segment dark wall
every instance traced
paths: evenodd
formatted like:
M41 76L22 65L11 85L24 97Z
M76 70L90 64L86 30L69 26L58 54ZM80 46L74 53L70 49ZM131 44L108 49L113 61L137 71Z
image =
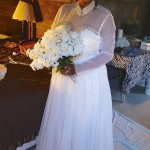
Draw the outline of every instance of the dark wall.
M142 19L142 30L141 34L142 36L146 35L150 35L150 1L147 1L144 6L146 7L144 7L145 9Z
M143 34L148 31L144 31L148 28L148 25L145 24L146 12L149 8L147 6L147 2L148 4L149 0L110 0L99 0L99 3L109 9L110 9L114 17L117 28L118 30L122 24L127 22L136 23L139 25L139 31L138 35L142 38ZM49 28L58 9L63 3L61 2L69 2L69 0L39 0L39 4L40 4L44 20L43 22L37 24L37 36L40 37L42 36L45 31ZM148 19L147 17L146 21Z
M37 37L39 37L43 36L43 34L46 30L50 28L56 14L60 6L64 4L64 3L68 3L72 1L70 0L38 0L42 13L43 17L43 22L41 22L37 23Z
M13 21L12 16L17 5L19 1L20 0L0 0L0 34L15 35L13 36L21 35L21 22L19 21L14 20Z
M143 22L145 18L145 12L147 8L147 2L150 0L100 0L102 4L103 5L110 9L112 12L112 13L114 16L117 28L117 29L121 27L121 25L125 23L132 24L137 23L139 27L139 31L138 35L141 36L143 31Z

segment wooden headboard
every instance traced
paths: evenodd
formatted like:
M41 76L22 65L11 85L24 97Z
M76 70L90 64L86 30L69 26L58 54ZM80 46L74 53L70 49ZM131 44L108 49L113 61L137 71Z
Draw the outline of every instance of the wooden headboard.
M14 35L16 36L21 34L21 26L22 26L20 21L13 20L12 17L13 14L18 2L18 0L6 0L4 1L0 1L0 34L2 34L11 35L9 36Z
M39 37L43 36L43 34L46 30L50 29L51 25L58 10L60 6L64 4L65 3L69 3L72 1L70 0L39 0L39 3L43 17L43 22L41 22L37 23L37 37Z

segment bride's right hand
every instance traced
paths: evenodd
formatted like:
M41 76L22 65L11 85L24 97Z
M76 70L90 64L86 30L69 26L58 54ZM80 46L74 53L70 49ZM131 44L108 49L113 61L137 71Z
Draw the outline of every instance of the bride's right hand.
M75 66L73 64L69 64L67 65L60 70L61 74L66 75L70 75L71 76L76 74Z

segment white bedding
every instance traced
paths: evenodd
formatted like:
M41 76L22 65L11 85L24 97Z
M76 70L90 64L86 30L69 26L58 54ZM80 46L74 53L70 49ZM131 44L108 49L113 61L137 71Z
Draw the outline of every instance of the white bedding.
M115 111L113 113L113 123L114 141L114 150L150 150L150 130L149 130L143 126L140 125L130 119Z

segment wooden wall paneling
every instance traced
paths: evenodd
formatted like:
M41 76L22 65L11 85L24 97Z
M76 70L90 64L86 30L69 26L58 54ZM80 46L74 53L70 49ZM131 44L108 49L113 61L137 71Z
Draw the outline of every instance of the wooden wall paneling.
M38 38L42 37L45 31L49 29L50 29L51 25L58 10L60 6L64 4L65 3L72 2L69 0L39 0L39 4L42 12L43 18L43 22L41 22L37 23L37 36Z
M21 26L22 26L20 21L13 20L9 17L6 17L0 16L0 21L1 19L0 24L0 34L5 34L11 36L21 36Z
M0 21L1 19L0 24L0 34L3 33L1 34L6 34L12 36L12 35L14 36L21 35L21 22L17 21L12 19L12 16L19 1L20 0L6 0L4 1L0 1Z
M147 4L149 0L104 0L100 0L100 4L101 4L111 10L114 16L117 27L118 28L119 28L121 24L129 19L134 20L139 23L140 29L140 35L142 35L142 32L147 32L147 31L149 27L148 20L149 20L147 12L149 13ZM20 0L1 0L0 3L0 33L15 35L21 34L21 22L12 19L12 16L17 5L19 1ZM42 22L38 22L36 23L37 31L37 36L38 38L42 37L45 31L50 28L56 14L59 8L62 4L71 2L71 0L37 0L40 6L43 17L43 21Z

